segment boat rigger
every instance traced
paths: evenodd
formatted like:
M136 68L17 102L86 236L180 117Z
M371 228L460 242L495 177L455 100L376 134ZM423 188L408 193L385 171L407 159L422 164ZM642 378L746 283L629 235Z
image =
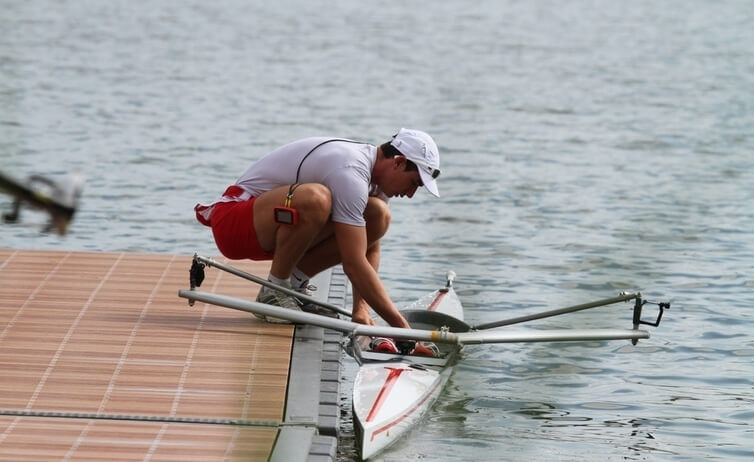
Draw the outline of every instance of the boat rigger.
M359 368L354 383L352 400L355 432L358 437L358 450L364 460L374 457L402 437L421 420L441 393L453 370L463 346L475 344L612 340L631 340L634 345L641 339L649 339L649 332L638 328L643 325L658 326L669 303L648 302L638 293L622 293L618 296L535 314L472 326L465 322L462 304L454 289L455 273L449 271L444 286L422 297L401 311L413 328L409 329L358 324L347 320L308 312L294 311L260 303L195 290L203 280L205 266L211 266L261 284L284 290L265 280L242 272L208 258L195 255L190 278L191 290L179 290L179 296L188 299L190 304L197 301L256 314L286 319L294 323L312 325L340 331L348 337L347 353L357 361ZM578 311L629 301L634 301L632 329L569 329L508 331L498 328ZM371 338L384 337L395 339L400 351L396 353L372 351L369 347ZM432 357L411 354L417 341L436 342L440 354ZM642 309L648 303L654 303L660 308L656 319L648 322L642 319ZM291 291L303 301L342 314L344 310Z

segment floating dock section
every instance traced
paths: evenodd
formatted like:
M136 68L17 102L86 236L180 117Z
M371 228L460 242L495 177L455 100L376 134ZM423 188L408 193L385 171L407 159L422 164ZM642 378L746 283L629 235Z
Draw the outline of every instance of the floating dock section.
M190 308L176 293L187 287L191 256L39 251L0 249L0 460L216 460L331 461L335 459L339 412L338 403L341 359L340 334L316 327L266 324L249 314L199 303ZM257 285L215 269L207 269L202 290L253 300L259 290ZM337 269L317 276L317 297L343 307L346 296L346 277ZM261 277L268 273L269 262L225 262Z

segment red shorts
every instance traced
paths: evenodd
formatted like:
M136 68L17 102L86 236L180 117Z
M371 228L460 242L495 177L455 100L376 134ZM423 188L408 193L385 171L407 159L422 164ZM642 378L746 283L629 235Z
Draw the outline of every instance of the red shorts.
M256 198L252 198L246 201L238 202L221 202L214 205L211 216L211 227L216 244L219 250L226 258L234 259L272 260L274 253L265 251L260 245L257 239L254 227L253 206Z

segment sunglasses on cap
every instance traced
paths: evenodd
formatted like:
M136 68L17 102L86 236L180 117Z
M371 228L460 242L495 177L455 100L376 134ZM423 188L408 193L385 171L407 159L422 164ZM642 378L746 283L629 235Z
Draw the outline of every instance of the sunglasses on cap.
M441 173L440 169L434 168L426 164L418 162L412 160L411 162L412 162L417 165L418 168L420 168L426 173L430 175L432 179L435 179L439 177Z

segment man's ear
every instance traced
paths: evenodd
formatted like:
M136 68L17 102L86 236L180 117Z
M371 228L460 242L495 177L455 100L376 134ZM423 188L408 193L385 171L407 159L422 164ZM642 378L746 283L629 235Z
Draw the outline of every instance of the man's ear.
M406 161L407 160L404 156L400 155L396 155L393 159L394 160L394 164L397 168L401 168L405 171Z

